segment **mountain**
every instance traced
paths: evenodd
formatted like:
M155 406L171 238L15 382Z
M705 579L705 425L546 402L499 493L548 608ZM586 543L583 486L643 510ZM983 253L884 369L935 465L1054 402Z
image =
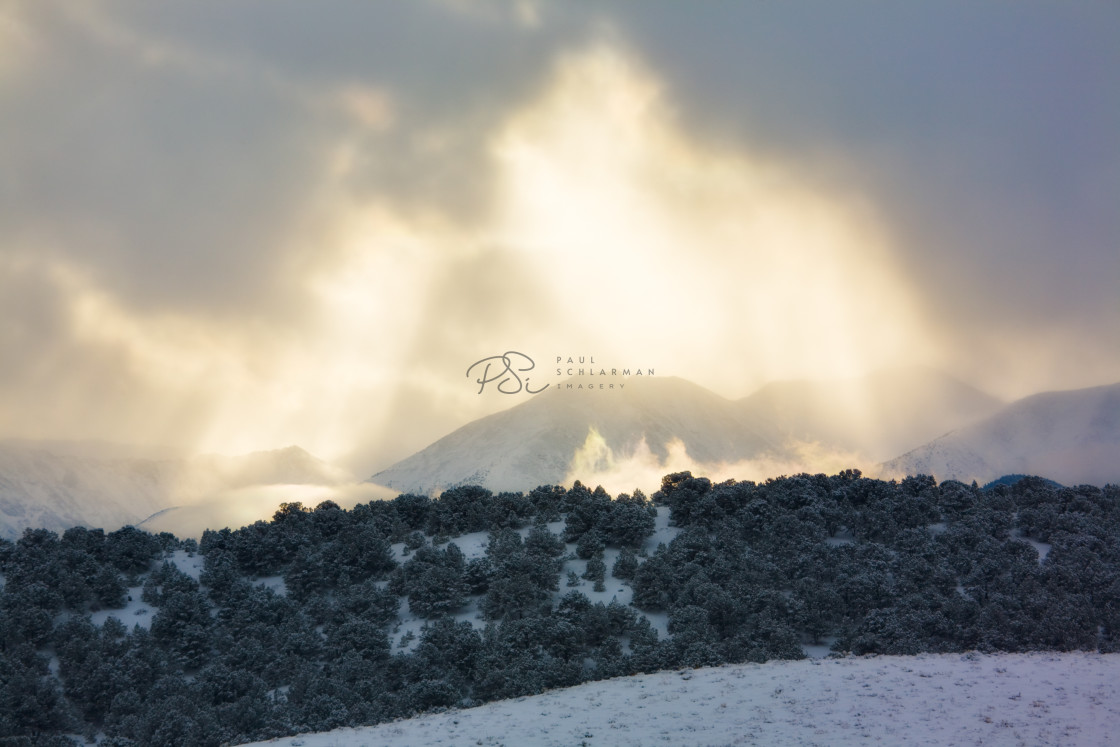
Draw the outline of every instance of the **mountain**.
M734 407L730 401L684 379L666 377L627 381L625 389L616 391L551 389L507 410L473 421L411 456L374 475L370 481L404 492L426 493L464 484L480 484L492 490L527 490L542 485L563 483L576 454L588 441L593 429L611 451L619 455L635 450L643 439L654 457L665 459L674 440L683 443L690 458L699 462L723 462L739 460L774 449L776 445L754 428L747 415Z
M190 458L153 458L122 456L122 450L56 442L7 441L0 444L0 537L15 538L27 527L41 527L58 531L74 526L100 527L110 530L138 522L170 506L200 501L219 492L254 485L285 483L308 484L335 484L346 479L346 474L295 446L236 457L209 455Z
M1004 405L1001 401L944 373L924 368L902 368L877 372L865 377L842 380L808 380L773 382L735 403L748 421L767 432L772 440L818 443L830 448L863 454L872 463L879 462L996 412Z
M931 474L940 480L951 479L984 483L1008 473L1040 475L1065 484L1093 484L1120 483L1120 388L1119 384L1077 390L1041 393L1014 402L982 421L947 434L881 465L880 477L888 478L920 473Z

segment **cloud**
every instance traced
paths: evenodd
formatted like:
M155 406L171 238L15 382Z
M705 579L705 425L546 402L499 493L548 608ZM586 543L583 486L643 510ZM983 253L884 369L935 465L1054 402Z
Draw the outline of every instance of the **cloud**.
M644 438L633 448L616 450L610 446L595 428L591 428L584 443L574 454L564 484L569 487L577 480L589 487L601 486L611 494L632 493L638 488L648 495L660 488L661 480L665 475L688 470L696 477L706 477L716 483L728 480L760 481L781 475L828 473L832 474L845 469L856 468L865 471L875 465L864 455L810 442L791 440L775 452L755 458L733 462L704 462L691 458L683 442L676 438L663 445L666 456L658 457Z
M228 527L234 530L261 520L269 521L282 503L302 503L305 508L312 509L324 501L331 500L344 509L351 509L358 504L378 500L392 499L397 492L380 486L365 483L354 485L274 485L252 486L224 491L203 502L171 508L155 515L140 524L145 530L154 533L170 531L180 538L200 538L205 530Z
M841 376L899 362L943 365L1015 390L1120 373L1114 218L1104 208L1117 174L1107 92L1091 81L1113 65L1091 24L1066 19L1086 50L1052 57L1076 87L1041 77L1024 99L1041 117L1014 128L1016 107L1001 104L978 36L962 40L968 68L981 80L958 84L891 52L920 36L926 11L895 11L901 42L880 22L862 27L861 54L849 59L843 22L805 30L813 44L790 45L797 13L768 6L754 25L741 8L695 13L660 3L590 9L541 3L443 2L312 6L289 1L146 6L66 2L4 3L0 17L0 431L5 435L157 440L228 453L295 443L361 471L388 465L465 422L509 404L466 388L463 372L470 361L515 348L543 357L584 351L682 376L735 397L772 378ZM907 111L925 95L905 84L930 77L940 81L938 118L917 122ZM1086 111L1082 136L1068 166L1049 132L1065 136ZM1033 9L1015 20L1032 44L1045 41ZM1060 88L1067 106L1052 116L1043 94ZM926 62L944 57L932 41L917 49ZM1031 50L1000 46L1013 62ZM1072 188L1057 196L1046 173Z
M674 113L655 76L632 56L611 45L596 45L562 58L548 93L514 116L494 143L503 174L500 228L503 239L547 267L556 287L578 289L588 300L576 314L587 344L633 359L655 350L676 374L698 377L725 391L811 369L823 375L841 375L924 355L917 338L929 349L930 336L915 312L909 285L893 265L887 231L858 201L816 191L782 163L694 140L678 126ZM732 350L724 369L712 371L710 350Z
M2 92L6 82L18 77L29 63L30 59L37 51L37 41L33 30L21 11L20 7L11 2L0 7L0 92Z
M547 10L543 3L533 0L516 0L509 2L505 0L431 0L435 5L443 7L477 21L508 23L529 31L537 30L542 26Z
M368 155L384 152L380 128L399 131L393 107L368 88L343 88L341 109L354 115L347 126L315 127L315 108L263 75L246 75L250 100L234 108L270 134L266 102L297 115L297 125L280 128L277 144L302 131L315 141L284 155L252 139L235 156L226 130L201 138L160 114L152 124L177 128L176 147L204 149L204 169L215 167L213 189L174 154L138 138L153 158L172 158L176 168L156 170L119 150L125 194L105 196L92 185L113 168L79 144L69 163L48 158L46 172L59 181L86 174L92 182L35 203L44 233L29 230L25 255L41 274L62 321L48 336L65 356L41 359L42 386L6 427L25 435L37 407L39 430L72 437L172 438L207 450L237 452L294 442L330 459L366 452L399 459L459 423L497 408L463 385L462 372L470 362L502 350L592 350L731 389L806 369L843 374L919 353L912 341L921 336L904 281L891 268L888 246L875 220L852 203L815 192L780 164L696 141L681 130L654 73L611 35L560 55L538 90L510 102L500 119L468 120L450 158L484 165L472 183L452 173L449 190L467 192L476 181L487 197L468 219L431 192L360 184ZM200 76L238 65L99 25L95 38L126 55L102 63L155 65L157 79ZM184 94L201 108L234 92L210 81ZM278 187L247 171L279 166L287 184ZM147 179L178 176L182 166L185 192ZM102 388L121 393L86 405L81 399ZM51 391L70 393L66 410L55 405ZM25 338L35 336L33 318L20 317ZM102 139L122 149L127 141L114 133Z
M681 13L670 2L618 6L619 24L657 67L689 132L779 159L829 192L864 196L890 221L892 257L904 276L914 281L922 313L937 330L936 344L946 344L944 365L1008 398L1044 388L1082 386L1120 378L1120 359L1100 351L1120 348L1120 306L1104 286L1120 278L1119 221L1105 201L1120 190L1120 109L1116 91L1103 83L1120 75L1120 48L1114 43L1120 19L1116 6L1088 3L1063 8L1031 1L1009 9L963 3L919 3L851 8L790 5L729 4L720 13ZM1085 359L1080 375L1069 370L1069 359ZM1034 332L1038 328L1053 330L1041 345Z

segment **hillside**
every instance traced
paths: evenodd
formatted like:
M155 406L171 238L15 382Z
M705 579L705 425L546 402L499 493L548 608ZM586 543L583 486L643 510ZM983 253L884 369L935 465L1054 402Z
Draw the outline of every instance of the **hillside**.
M1093 484L1120 483L1120 384L1078 390L1040 393L1017 401L979 422L949 433L883 464L879 475L886 478L917 474L931 474L942 480L951 479L984 483L1008 473L1041 475L1065 484Z
M1088 651L1114 655L1120 648L1120 486L1061 488L1032 477L988 490L923 477L883 483L849 471L836 475L800 475L757 483L713 482L684 473L668 475L652 498L612 496L580 485L503 495L472 487L448 489L437 499L408 494L343 509L327 501L312 509L285 503L269 522L205 533L198 543L128 527L111 533L81 529L28 532L15 542L0 541L0 704L0 737L101 733L121 744L207 747L371 724L644 673L828 655ZM883 697L884 715L943 683L914 683L887 674L902 692ZM683 710L666 701L657 708L677 723L706 724L709 704ZM768 699L809 709L795 698L810 686L795 680ZM766 722L751 691L735 702L756 722ZM1031 709L1064 707L1073 695L1057 690ZM844 729L867 729L862 718L849 710L838 716ZM1009 716L984 710L998 727ZM880 702L857 700L860 715ZM600 731L582 739L616 742ZM735 692L720 684L720 703ZM949 699L954 716L965 707Z
M577 744L634 747L656 744L691 746L723 744L761 744L792 747L878 743L900 745L1026 744L1041 745L1075 744L1090 747L1110 745L1120 727L1120 654L1037 653L994 655L971 654L868 657L729 666L640 675L580 685L543 694L357 729L345 729L254 743L279 747L334 747L338 745L407 745L415 747L455 744L567 746Z

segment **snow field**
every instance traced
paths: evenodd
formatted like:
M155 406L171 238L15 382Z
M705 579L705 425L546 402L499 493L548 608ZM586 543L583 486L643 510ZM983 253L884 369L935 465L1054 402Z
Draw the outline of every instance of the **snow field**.
M483 745L517 747L688 745L1049 745L1114 745L1120 725L1120 655L1077 652L991 655L967 654L873 657L775 662L656 673L589 683L572 688L363 728L283 738L254 744L288 747Z
M130 631L137 625L144 629L150 629L152 620L157 611L156 607L142 601L143 585L126 588L126 597L127 601L125 607L120 609L103 609L90 613L91 622L98 627L102 626L109 617L115 617Z

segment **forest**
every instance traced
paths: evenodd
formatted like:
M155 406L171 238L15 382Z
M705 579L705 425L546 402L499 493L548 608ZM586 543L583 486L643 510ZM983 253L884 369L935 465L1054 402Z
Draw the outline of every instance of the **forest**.
M1063 487L1034 476L982 487L920 476L886 483L849 469L833 476L803 474L756 482L716 482L684 472L665 476L657 493L610 496L602 488L543 486L526 493L498 493L469 485L433 498L408 494L343 510L333 502L282 504L271 519L235 530L206 531L198 542L126 527L113 532L77 527L61 533L29 529L15 542L0 541L0 740L5 744L72 744L99 737L103 745L222 745L367 724L641 672L802 657L815 648L835 656L969 651L1120 650L1120 485ZM655 525L668 519L672 541L653 544ZM141 623L133 611L139 603L150 613ZM193 575L184 559L199 561Z

